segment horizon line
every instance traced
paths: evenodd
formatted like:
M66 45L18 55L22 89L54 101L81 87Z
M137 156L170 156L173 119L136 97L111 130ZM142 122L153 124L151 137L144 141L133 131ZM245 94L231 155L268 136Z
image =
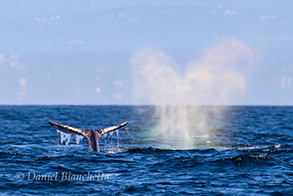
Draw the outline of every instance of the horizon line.
M226 104L173 104L175 105L169 104L128 104L0 104L0 106L179 106L177 105L184 106L221 106L225 107L234 106L290 106L288 107L293 106L293 103L292 105L288 104L247 104L230 104L232 105Z

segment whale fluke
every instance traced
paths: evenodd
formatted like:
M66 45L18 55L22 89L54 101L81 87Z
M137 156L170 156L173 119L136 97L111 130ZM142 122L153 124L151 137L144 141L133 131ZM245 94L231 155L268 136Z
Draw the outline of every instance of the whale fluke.
M88 143L89 151L98 151L99 153L99 140L102 135L113 131L118 129L126 125L129 122L125 122L121 124L114 126L102 129L80 129L71 127L66 125L62 125L57 123L51 122L49 122L50 125L56 129L65 133L79 135L81 135L85 137Z

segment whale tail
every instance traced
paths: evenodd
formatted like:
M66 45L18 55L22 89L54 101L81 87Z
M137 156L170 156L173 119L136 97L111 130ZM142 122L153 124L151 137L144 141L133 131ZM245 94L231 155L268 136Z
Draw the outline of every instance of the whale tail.
M98 151L99 153L99 140L102 135L113 131L125 126L127 123L127 122L114 126L102 129L80 129L72 127L66 125L62 125L57 123L51 122L49 122L50 125L56 129L63 132L68 134L81 135L85 137L88 143L89 151Z

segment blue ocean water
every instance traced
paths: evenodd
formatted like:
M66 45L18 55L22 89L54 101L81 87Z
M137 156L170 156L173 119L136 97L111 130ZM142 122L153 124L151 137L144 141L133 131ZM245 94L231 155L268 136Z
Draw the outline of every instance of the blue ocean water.
M69 194L82 195L184 195L292 195L293 191L293 107L247 106L233 106L226 109L224 113L216 113L211 115L215 123L210 133L201 137L194 137L194 148L186 150L178 150L161 145L160 138L152 137L150 132L159 119L153 117L154 107L150 106L0 106L0 161L0 195L65 195ZM100 141L101 152L89 152L85 138L77 145L72 137L70 145L60 144L60 135L49 125L48 120L80 128L102 128L128 121L128 125L117 132L102 137Z

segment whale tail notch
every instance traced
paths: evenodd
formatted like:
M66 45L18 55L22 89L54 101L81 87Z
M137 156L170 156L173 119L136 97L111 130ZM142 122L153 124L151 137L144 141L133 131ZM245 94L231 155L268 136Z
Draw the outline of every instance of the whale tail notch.
M68 134L81 135L85 137L88 143L89 151L98 151L99 153L99 140L102 135L116 130L127 125L128 122L125 122L121 124L114 126L102 129L80 129L72 127L66 125L62 125L54 122L49 122L50 125L56 129L63 132Z

